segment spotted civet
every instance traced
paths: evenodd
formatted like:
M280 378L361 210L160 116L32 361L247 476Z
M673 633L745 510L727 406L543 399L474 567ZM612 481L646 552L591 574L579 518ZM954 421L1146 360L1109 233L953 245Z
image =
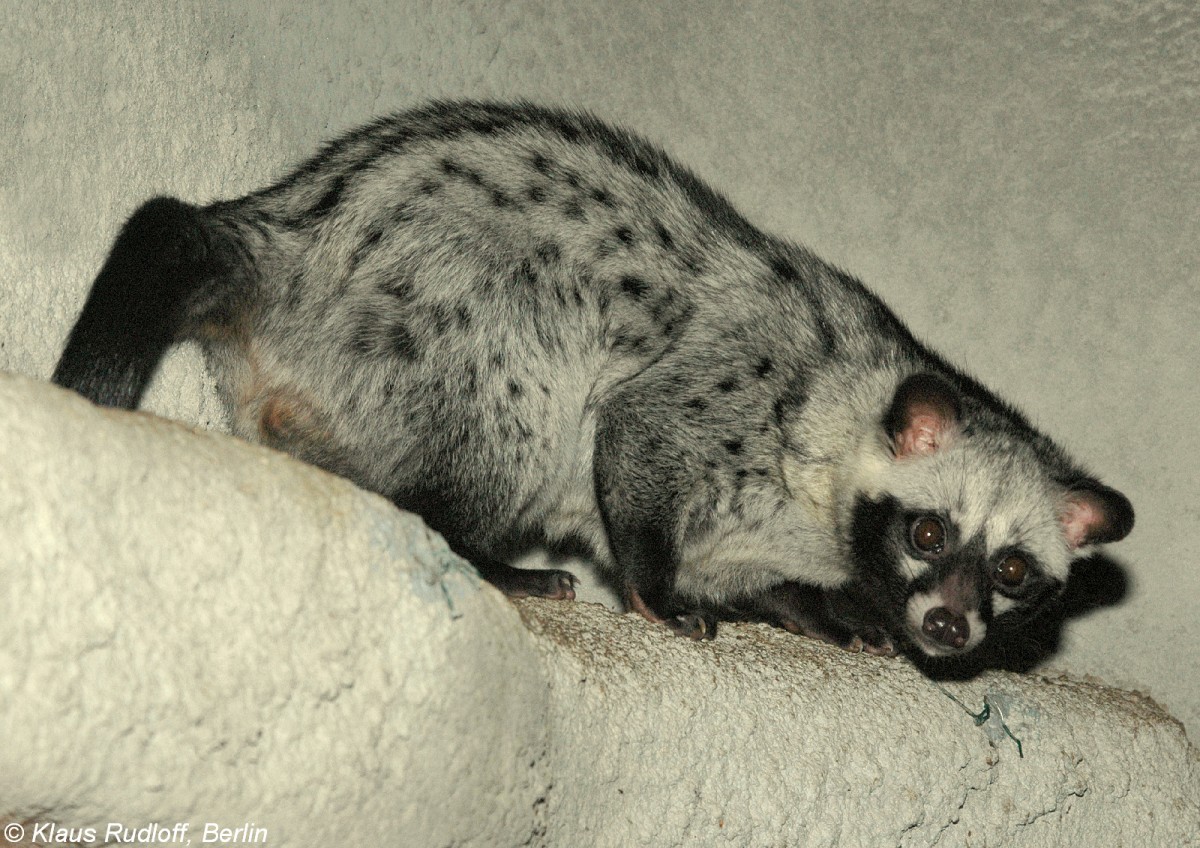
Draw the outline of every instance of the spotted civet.
M582 543L625 591L631 607L689 637L709 637L723 614L764 619L845 645L889 653L898 645L933 655L960 654L979 646L993 620L1053 597L1063 585L1072 559L1130 532L1134 516L1127 498L1082 471L1012 408L920 344L872 292L806 250L754 228L720 195L646 141L580 113L517 105L441 102L376 121L335 141L278 184L240 199L198 207L165 197L148 201L127 221L92 289L53 378L99 403L133 408L168 346L188 338L202 345L236 433L329 469L421 516L508 595L574 596L569 572L515 569L503 559L523 542Z

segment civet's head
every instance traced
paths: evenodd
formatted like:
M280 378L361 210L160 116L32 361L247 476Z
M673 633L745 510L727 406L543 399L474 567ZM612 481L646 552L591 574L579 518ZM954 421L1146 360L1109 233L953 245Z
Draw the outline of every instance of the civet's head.
M893 636L930 656L953 656L978 648L990 630L1057 596L1065 584L1072 560L1088 554L1094 545L1121 539L1133 529L1134 513L1127 497L1075 469L1058 448L993 399L960 394L946 378L920 372L902 380L862 463L849 528L854 557L869 596L875 598Z

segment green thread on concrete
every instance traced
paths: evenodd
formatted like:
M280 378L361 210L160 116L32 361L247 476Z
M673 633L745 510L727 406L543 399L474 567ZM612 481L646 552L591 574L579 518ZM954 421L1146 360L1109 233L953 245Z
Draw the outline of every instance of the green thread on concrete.
M933 684L945 695L971 716L976 726L979 727L987 723L991 715L992 707L987 695L984 696L982 710L977 713L973 712L957 698L940 684ZM997 708L997 722L1002 730L1016 745L1019 757L1023 759L1023 745L1021 740L1014 735L1004 720L1002 712Z

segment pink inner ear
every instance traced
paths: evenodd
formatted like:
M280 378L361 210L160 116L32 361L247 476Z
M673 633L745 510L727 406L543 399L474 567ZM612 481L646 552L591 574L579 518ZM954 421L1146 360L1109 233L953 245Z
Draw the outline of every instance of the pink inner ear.
M913 411L905 428L896 435L895 450L897 456L924 455L932 454L942 445L948 426L947 419L930 406L922 405Z
M1065 500L1061 517L1063 527L1069 546L1073 549L1086 545L1095 534L1095 531L1105 523L1106 517L1099 504L1084 495L1075 492Z

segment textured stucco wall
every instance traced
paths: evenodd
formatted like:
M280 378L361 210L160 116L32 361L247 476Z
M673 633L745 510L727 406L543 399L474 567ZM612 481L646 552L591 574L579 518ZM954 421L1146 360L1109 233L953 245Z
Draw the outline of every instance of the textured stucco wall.
M98 409L72 393L13 375L0 375L0 514L7 571L0 613L0 845L35 841L35 826L95 831L68 841L113 846L127 829L138 844L203 844L206 827L253 827L257 843L286 848L416 846L527 848L933 846L1185 848L1200 839L1200 756L1176 721L1148 699L1081 680L995 673L939 688L904 660L855 655L761 625L729 626L714 643L683 641L631 613L620 615L594 604L529 600L514 605L482 581L415 517L330 475L269 450L149 415ZM151 823L165 829L165 838L135 837ZM986 723L971 717L987 702Z
M960 5L754 1L740 3L536 2L178 3L11 0L0 7L0 306L0 368L46 377L88 282L124 215L151 192L170 192L195 201L240 194L271 179L329 135L374 115L434 95L519 96L589 107L659 140L732 198L759 224L798 239L868 280L921 335L1012 399L1133 500L1139 527L1113 554L1130 581L1123 601L1075 620L1054 664L1153 694L1194 729L1200 725L1200 680L1191 648L1199 638L1200 569L1193 567L1200 503L1200 399L1194 370L1200 359L1200 155L1200 11L1184 0ZM152 409L217 428L221 418L192 351L171 358L153 394Z

